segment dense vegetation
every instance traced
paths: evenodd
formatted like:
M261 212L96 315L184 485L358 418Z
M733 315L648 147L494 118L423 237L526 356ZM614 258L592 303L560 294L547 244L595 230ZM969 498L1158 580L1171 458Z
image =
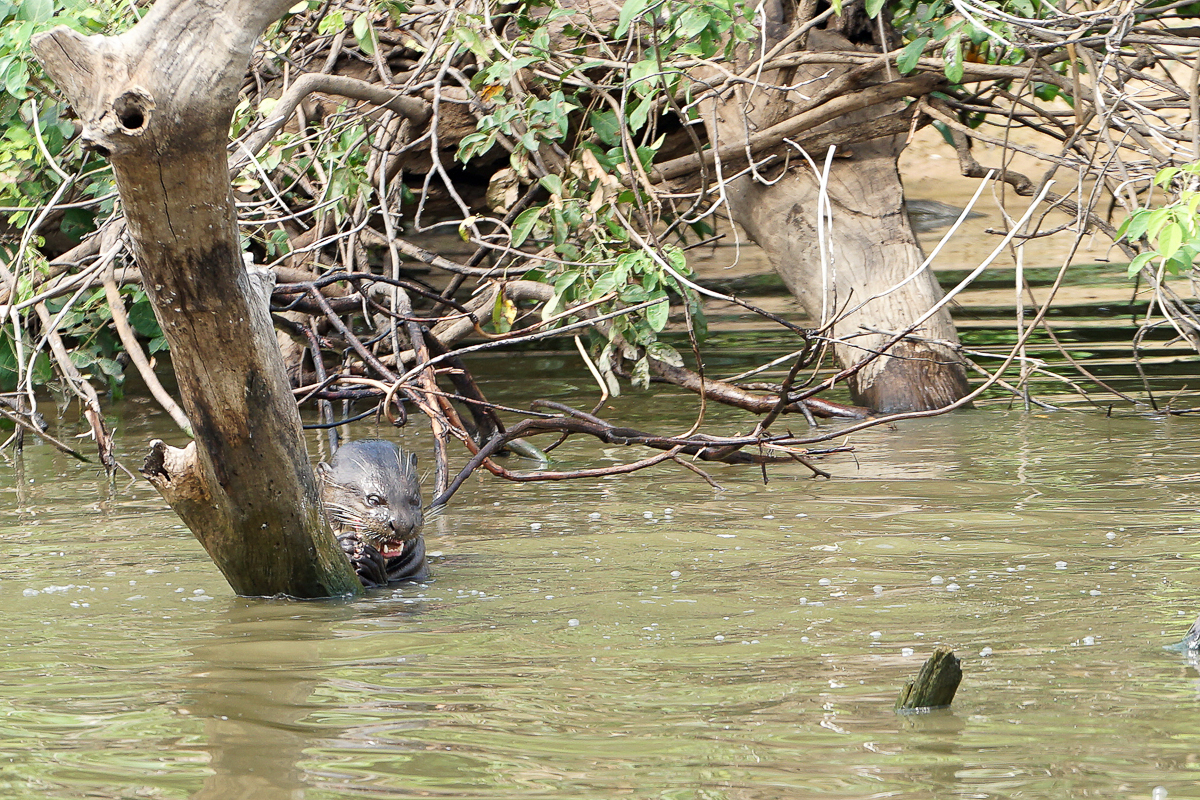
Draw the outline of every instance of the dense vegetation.
M941 76L934 91L917 91L889 134L933 123L956 148L964 175L994 178L1041 204L1011 231L1013 244L1065 228L1078 239L1097 230L1120 242L1136 274L1154 289L1157 312L1189 340L1200 340L1200 321L1164 279L1188 271L1200 244L1196 215L1197 109L1187 3L1088 7L1031 1L770 4L788 9L789 34L762 53L763 23L742 1L628 1L612 19L592 19L567 2L370 3L309 0L296 4L263 38L231 123L230 171L248 255L277 270L276 321L290 336L292 378L332 423L331 399L381 400L414 342L405 334L406 296L445 347L474 332L493 346L559 331L575 335L604 392L661 377L688 385L684 356L659 338L675 313L698 355L704 336L702 294L687 268L687 248L721 234L727 182L739 174L819 167L803 146L853 144L851 138L822 139L821 121L714 152L703 119L707 102L747 87L770 92L798 65L824 65L835 85L806 87L813 109L924 74ZM29 37L58 23L86 32L119 32L135 22L132 4L29 0L0 4L0 170L3 213L1 299L9 304L0 337L0 387L18 411L46 392L94 405L95 391L118 393L131 363L153 384L152 357L167 346L121 239L121 208L104 158L82 147L72 113L29 54ZM792 405L808 392L797 378L824 351L821 332L796 331L803 360L770 388ZM803 49L805 31L842 19L841 29L887 53ZM1048 167L1036 178L977 161L972 141L1034 156ZM471 244L469 256L452 260L416 245L446 232ZM755 408L745 388L730 387L719 399ZM328 377L338 373L380 385L334 385ZM1069 214L1066 224L1044 222L1050 207ZM327 77L301 89L301 76Z

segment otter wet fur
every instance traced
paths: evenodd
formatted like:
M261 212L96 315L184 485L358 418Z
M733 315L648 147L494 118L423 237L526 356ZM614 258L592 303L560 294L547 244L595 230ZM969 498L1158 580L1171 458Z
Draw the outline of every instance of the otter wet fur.
M329 464L320 463L316 469L322 481L322 497L329 523L365 587L372 587L398 581L423 581L428 575L421 532L424 520L415 456L386 440L368 439L348 443L340 447Z

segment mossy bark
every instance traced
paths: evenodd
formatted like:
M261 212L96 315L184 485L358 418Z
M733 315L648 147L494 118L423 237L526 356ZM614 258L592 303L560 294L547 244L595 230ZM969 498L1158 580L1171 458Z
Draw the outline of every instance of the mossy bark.
M63 26L34 38L34 51L80 115L84 144L111 159L134 253L171 352L183 403L197 439L182 451L157 442L147 460L146 475L202 543L238 595L326 597L358 593L359 583L324 521L317 482L306 453L297 412L268 313L245 270L228 174L226 148L230 120L257 36L292 5L294 0L158 0L134 28L118 36L83 36Z

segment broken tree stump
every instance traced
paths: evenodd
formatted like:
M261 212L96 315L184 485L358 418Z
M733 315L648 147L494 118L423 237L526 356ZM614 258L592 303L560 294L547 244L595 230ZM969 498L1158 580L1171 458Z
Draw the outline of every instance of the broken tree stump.
M894 707L897 712L910 712L935 708L947 707L951 704L962 678L961 662L954 654L951 648L942 646L937 648L924 664L916 678L906 683Z

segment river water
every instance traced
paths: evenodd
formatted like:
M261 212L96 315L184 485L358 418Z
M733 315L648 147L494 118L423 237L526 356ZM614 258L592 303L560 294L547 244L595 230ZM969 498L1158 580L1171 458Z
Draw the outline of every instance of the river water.
M1162 646L1179 640L1200 608L1197 441L1192 419L1089 411L1031 415L994 407L856 433L853 453L824 460L834 480L815 480L800 466L769 470L706 466L722 492L677 467L572 483L508 484L486 475L473 479L427 530L434 582L379 591L355 602L304 603L236 598L194 540L145 483L109 485L93 471L37 443L0 465L2 659L0 663L0 796L19 798L596 798L931 798L1198 797L1200 673ZM590 407L594 390L557 355L529 354L483 367L495 399L521 403L544 377L554 398ZM902 718L891 707L902 685L940 643L962 656L965 680L950 711ZM605 413L617 423L676 433L690 426L692 400L662 389L614 399ZM161 416L135 398L113 408L120 455L134 466L151 436L168 433ZM641 454L578 440L554 453L562 468L609 464ZM427 433L387 433L429 460ZM714 431L751 424L731 411L715 410Z

